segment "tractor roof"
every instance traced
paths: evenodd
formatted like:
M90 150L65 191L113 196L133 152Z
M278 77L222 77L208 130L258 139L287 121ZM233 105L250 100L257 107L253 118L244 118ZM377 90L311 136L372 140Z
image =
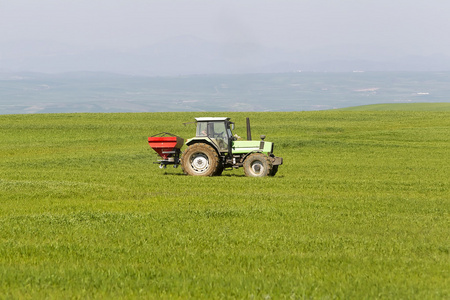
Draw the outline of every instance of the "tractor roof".
M196 118L194 119L198 122L206 122L213 121L211 122L218 121L226 121L230 120L230 118L224 117L198 117L200 118Z

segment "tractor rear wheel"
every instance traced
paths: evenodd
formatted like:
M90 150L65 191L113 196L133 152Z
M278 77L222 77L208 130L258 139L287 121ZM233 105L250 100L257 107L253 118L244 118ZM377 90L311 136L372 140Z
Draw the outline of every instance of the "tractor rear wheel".
M181 160L182 160L181 165L184 173L188 175L195 176L213 176L219 173L220 164L219 157L217 153L213 147L207 144L203 143L197 143L190 146L183 152Z
M244 167L244 172L246 176L253 177L262 177L270 175L272 172L273 167L272 163L267 156L261 153L255 153L250 155L245 159L243 167Z

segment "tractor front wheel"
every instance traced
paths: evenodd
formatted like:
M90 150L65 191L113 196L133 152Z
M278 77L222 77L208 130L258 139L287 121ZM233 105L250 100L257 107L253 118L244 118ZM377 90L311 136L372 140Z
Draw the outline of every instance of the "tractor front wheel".
M184 173L188 175L197 176L209 176L220 175L218 171L220 167L220 163L218 155L214 148L207 144L203 143L198 143L190 146L184 151L181 159L182 161L181 165Z
M262 177L266 176L271 175L273 167L272 163L267 156L261 153L255 153L250 155L245 159L243 167L244 167L244 172L246 176L253 177Z

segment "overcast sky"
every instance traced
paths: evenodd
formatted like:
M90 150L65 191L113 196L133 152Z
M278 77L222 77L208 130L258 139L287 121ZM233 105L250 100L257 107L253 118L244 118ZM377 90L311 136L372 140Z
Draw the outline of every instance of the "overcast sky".
M0 0L0 43L24 40L40 40L60 42L86 48L112 48L120 50L154 44L166 39L183 35L189 35L216 42L229 43L250 43L266 47L275 47L290 50L306 50L329 46L349 44L358 45L376 45L381 48L412 54L428 55L438 53L450 55L450 0L291 0L126 0Z

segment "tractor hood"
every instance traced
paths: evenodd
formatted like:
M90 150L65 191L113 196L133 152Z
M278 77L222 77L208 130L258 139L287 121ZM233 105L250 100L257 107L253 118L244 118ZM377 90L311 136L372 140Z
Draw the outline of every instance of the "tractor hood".
M269 153L273 153L273 143L271 142L259 141L233 141L232 146L232 150L233 154L239 154L253 152L261 152L266 154Z

